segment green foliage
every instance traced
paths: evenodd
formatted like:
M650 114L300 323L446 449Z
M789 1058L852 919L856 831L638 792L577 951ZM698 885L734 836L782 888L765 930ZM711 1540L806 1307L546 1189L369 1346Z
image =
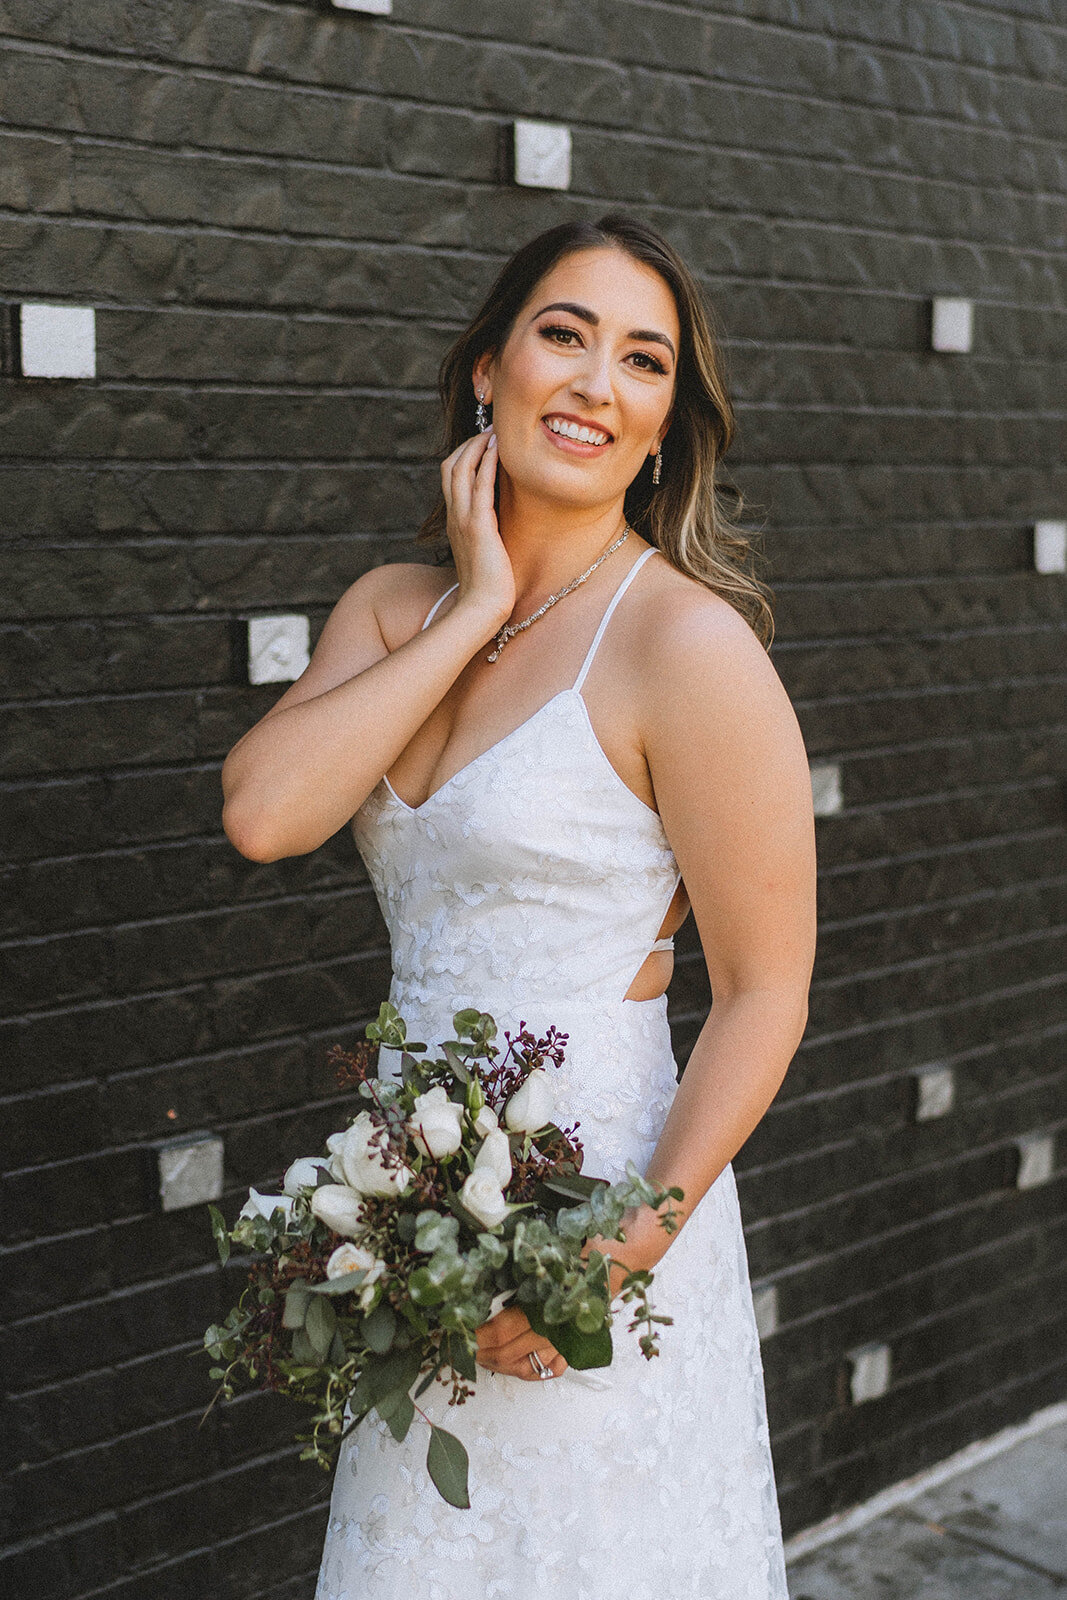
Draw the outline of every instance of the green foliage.
M410 1042L398 1009L386 1002L366 1031L368 1040L400 1054L400 1075L379 1079L367 1065L376 1058L341 1055L363 1101L397 1154L405 1150L405 1123L416 1095L439 1083L462 1112L463 1146L438 1162L408 1145L404 1155L416 1179L399 1199L367 1198L358 1243L383 1264L329 1279L323 1273L339 1237L314 1216L307 1188L290 1209L276 1205L270 1217L241 1216L229 1231L219 1208L210 1207L211 1230L223 1263L235 1247L251 1255L249 1280L236 1306L203 1336L218 1399L250 1386L273 1388L301 1400L313 1410L310 1431L301 1435L302 1457L328 1468L348 1431L374 1410L398 1440L405 1438L417 1416L430 1427L427 1470L446 1501L466 1508L468 1458L461 1442L419 1410L418 1400L436 1380L461 1402L478 1382L477 1335L497 1294L509 1292L535 1329L579 1371L610 1364L615 1302L626 1307L646 1357L657 1354L657 1326L672 1320L650 1310L651 1272L630 1271L612 1302L606 1257L586 1241L623 1239L627 1211L646 1205L658 1210L663 1227L673 1231L680 1191L659 1189L631 1164L619 1184L580 1173L581 1149L554 1123L532 1135L509 1135L516 1184L505 1221L490 1232L464 1208L458 1193L482 1143L473 1122L487 1102L498 1112L530 1065L543 1063L553 1042L520 1035L528 1054L511 1067L512 1039L500 1065L495 1019L470 1007L453 1015L455 1035L429 1060L425 1045ZM317 1182L334 1181L320 1169Z
M368 1348L375 1353L384 1355L392 1348L397 1331L397 1319L388 1303L381 1303L363 1319L362 1328L363 1339Z
M432 1480L445 1500L458 1508L467 1509L470 1505L468 1486L468 1458L466 1450L458 1438L438 1426L431 1424L431 1433L427 1457L427 1469Z
M224 1218L220 1210L214 1205L209 1205L209 1213L214 1237L218 1250L220 1261L225 1265L229 1259L231 1247L230 1235Z

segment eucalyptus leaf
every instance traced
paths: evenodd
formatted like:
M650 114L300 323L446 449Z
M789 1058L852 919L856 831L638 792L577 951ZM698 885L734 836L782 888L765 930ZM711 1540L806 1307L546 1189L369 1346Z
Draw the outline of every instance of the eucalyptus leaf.
M414 1403L406 1390L393 1391L397 1397L396 1403L389 1408L389 1412L384 1418L395 1440L400 1443L405 1438L415 1414ZM382 1416L382 1403L376 1408Z
M307 1311L304 1330L317 1356L324 1361L329 1352L337 1326L336 1312L328 1300L317 1296L310 1301Z
M360 1287L366 1275L366 1269L356 1269L356 1270L314 1285L308 1285L308 1294L316 1296L335 1296L347 1293Z
M384 1356L375 1356L367 1360L350 1396L353 1414L367 1410L395 1388L408 1389L418 1376L421 1365L421 1354L415 1347L400 1351L394 1350Z
M209 1212L214 1237L222 1264L226 1264L229 1258L231 1245L229 1234L224 1218L219 1208L214 1205L209 1205Z
M315 1368L321 1364L320 1359L305 1330L302 1328L295 1331L293 1335L292 1348L293 1359L303 1367Z
M442 1345L443 1352L454 1369L470 1382L476 1382L478 1374L475 1355L470 1349L464 1336L456 1331L445 1335Z
M580 1331L571 1323L550 1324L544 1321L541 1306L534 1304L523 1304L532 1329L550 1341L571 1367L580 1370L609 1366L612 1359L612 1341L609 1327L605 1324L595 1333L587 1334Z
M465 1062L452 1042L446 1042L442 1047L443 1053L455 1077L465 1086L469 1080L469 1072Z
M426 1392L434 1381L443 1366L443 1362L439 1361L434 1367L421 1381L415 1391L414 1398L418 1399Z
M406 1050L401 1056L401 1077L404 1084L409 1085L415 1082L421 1082L424 1076L415 1057Z
M408 1284L408 1291L416 1305L431 1306L439 1305L445 1298L445 1293L432 1279L426 1267L419 1267L411 1274Z
M575 1200L587 1200L596 1189L606 1187L606 1180L584 1175L580 1173L569 1173L563 1176L551 1176L543 1181L543 1186L560 1195Z
M364 1341L371 1350L379 1354L386 1354L392 1346L396 1330L396 1318L389 1304L383 1301L363 1319L362 1334Z
M458 1508L467 1509L470 1505L468 1486L468 1458L466 1450L458 1438L436 1425L431 1424L431 1434L427 1457L427 1469L432 1480L445 1500Z
M290 1287L285 1297L282 1325L285 1329L294 1330L303 1328L310 1299L307 1285L301 1280L297 1280Z

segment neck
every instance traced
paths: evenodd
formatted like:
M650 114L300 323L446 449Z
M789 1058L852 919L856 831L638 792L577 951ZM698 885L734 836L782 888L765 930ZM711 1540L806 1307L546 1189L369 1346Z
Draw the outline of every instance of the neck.
M623 530L625 523L623 500L589 507L565 506L521 493L501 472L498 520L502 539L512 565L520 608L524 598L556 591L587 568Z

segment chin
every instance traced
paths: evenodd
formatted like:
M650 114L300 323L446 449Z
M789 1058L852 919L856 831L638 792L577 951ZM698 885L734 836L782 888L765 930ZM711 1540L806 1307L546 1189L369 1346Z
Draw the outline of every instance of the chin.
M609 479L600 471L597 463L583 464L578 468L551 463L547 468L540 464L515 473L506 468L501 451L501 467L509 480L511 488L520 495L584 509L612 503L625 495L631 480L614 482L614 475Z

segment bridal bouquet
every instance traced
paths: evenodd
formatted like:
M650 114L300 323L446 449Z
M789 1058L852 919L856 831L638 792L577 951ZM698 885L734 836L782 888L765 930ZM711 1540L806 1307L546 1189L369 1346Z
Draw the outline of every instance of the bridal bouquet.
M341 1085L354 1088L364 1104L347 1128L329 1137L324 1155L297 1158L286 1172L280 1196L252 1191L232 1230L216 1207L209 1208L222 1262L234 1245L253 1254L247 1287L224 1321L204 1334L220 1398L249 1386L279 1391L309 1403L315 1410L301 1456L329 1468L345 1435L373 1411L401 1441L418 1413L430 1425L427 1469L440 1494L455 1506L468 1507L468 1457L460 1440L425 1416L417 1401L435 1381L449 1389L449 1404L460 1404L474 1391L478 1327L512 1298L573 1368L607 1366L612 1358L609 1256L594 1248L582 1253L589 1238L622 1239L625 1210L641 1203L660 1211L660 1224L674 1232L681 1189L650 1185L629 1162L627 1179L613 1184L584 1175L577 1129L556 1126L550 1065L561 1066L567 1036L551 1028L539 1039L523 1026L502 1052L493 1017L470 1009L454 1015L455 1037L427 1056L427 1045L407 1042L405 1022L394 1007L385 1003L356 1053L332 1050ZM657 1353L656 1325L673 1319L653 1313L648 1298L651 1272L629 1271L619 1290L646 1358ZM376 1075L381 1046L400 1051L400 1078Z

